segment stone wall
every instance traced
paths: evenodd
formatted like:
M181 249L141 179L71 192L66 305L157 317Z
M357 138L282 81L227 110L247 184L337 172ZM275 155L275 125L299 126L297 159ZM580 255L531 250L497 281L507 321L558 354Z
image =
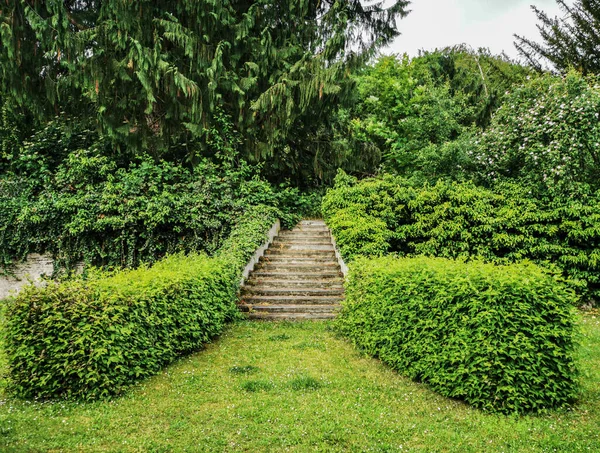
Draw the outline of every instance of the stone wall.
M42 275L50 276L53 272L53 259L48 255L30 254L26 262L17 264L13 270L15 277L5 276L0 276L0 300L7 297L11 291L18 291L19 288L29 283L28 277L35 281L39 282Z

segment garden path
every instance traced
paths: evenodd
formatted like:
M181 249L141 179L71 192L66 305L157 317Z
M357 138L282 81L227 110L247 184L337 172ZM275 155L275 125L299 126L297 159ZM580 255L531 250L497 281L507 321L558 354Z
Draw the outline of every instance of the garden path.
M344 294L343 281L340 265L337 260L329 229L322 220L302 220L293 230L283 230L274 240L242 288L242 295L239 307L252 319L287 320L308 319L327 319L334 318Z

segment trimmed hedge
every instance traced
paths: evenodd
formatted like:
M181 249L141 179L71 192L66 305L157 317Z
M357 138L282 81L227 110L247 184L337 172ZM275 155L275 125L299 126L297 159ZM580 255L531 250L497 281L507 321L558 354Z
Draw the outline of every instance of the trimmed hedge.
M236 273L236 278L240 277L245 266L256 251L258 247L265 243L267 234L280 213L277 209L269 206L259 205L248 209L236 224L228 238L222 244L217 254L219 258L227 263ZM239 280L234 280L236 286Z
M407 258L386 257L375 259L359 259L352 263L346 289L346 300L336 323L338 329L368 354L375 356L410 378L429 384L431 388L445 396L461 399L478 408L500 413L521 413L561 407L572 402L577 395L577 373L573 357L575 317L572 305L573 293L553 276L533 264L499 266L477 262L464 263L441 258Z
M17 396L43 399L56 398L93 399L118 394L134 382L156 373L164 366L181 356L197 350L221 332L226 322L237 316L236 298L241 272L250 256L266 240L266 233L275 219L274 209L258 207L250 210L241 220L217 256L212 258L204 254L172 255L147 268L119 271L111 275L101 274L91 278L49 284L42 288L30 286L8 301L6 327L6 349L9 362L10 387Z
M346 260L350 260L360 256L381 256L385 254L390 247L389 241L393 234L387 228L385 222L376 217L365 214L359 209L347 208L338 210L328 220L328 225L336 238L337 244Z

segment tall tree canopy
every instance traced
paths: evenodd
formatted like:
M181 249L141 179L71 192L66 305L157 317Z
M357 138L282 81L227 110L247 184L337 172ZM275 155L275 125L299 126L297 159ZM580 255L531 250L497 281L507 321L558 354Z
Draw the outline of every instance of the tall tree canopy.
M460 93L464 95L467 103L470 107L470 116L465 116L463 121L465 125L472 123L484 128L489 124L492 114L503 102L506 92L535 74L533 70L514 61L504 54L495 55L485 48L480 48L476 50L465 44L423 52L414 61L419 80L423 85L430 78L432 82L438 85L448 83L451 95L456 96Z
M544 63L550 63L557 71L564 72L571 66L585 74L600 72L600 0L576 0L571 7L563 0L557 0L558 4L565 13L565 18L552 18L536 7L532 7L539 21L538 26L542 39L541 44L521 36L515 35L516 40L515 45L520 54L525 57L528 62L538 69L542 69Z
M299 119L317 121L348 94L349 68L372 56L377 49L398 35L397 20L405 15L408 1L399 0L386 7L383 2L367 2L356 0L139 0L5 0L0 5L0 90L11 103L38 119L45 119L61 112L95 119L103 135L135 149L146 148L158 151L174 144L202 143L220 115L225 113L243 135L248 152L258 159L272 157L276 151L290 146L290 136L299 130Z
M463 173L458 162L465 160L464 148L468 145L460 138L488 126L494 111L504 102L507 92L536 73L530 68L524 67L503 56L495 56L485 49L474 50L463 45L423 53L415 58L386 56L361 70L356 77L358 102L348 113L348 129L347 140L354 150L362 142L361 156L372 155L371 172L380 160L382 167L398 174L421 177L434 180L450 174Z

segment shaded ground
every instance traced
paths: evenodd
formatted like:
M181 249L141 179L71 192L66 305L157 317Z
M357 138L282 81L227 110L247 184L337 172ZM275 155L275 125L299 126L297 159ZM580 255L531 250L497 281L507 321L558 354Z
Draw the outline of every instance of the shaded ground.
M522 452L557 451L600 451L600 316L586 315L582 321L584 335L581 350L583 392L580 404L571 411L546 416L517 418L488 415L437 395L424 386L398 376L377 361L360 355L353 347L331 331L329 323L242 323L231 326L223 336L204 350L168 368L160 375L136 387L126 396L107 402L85 403L34 403L11 400L5 395L0 381L0 452L75 451L163 452L184 451L220 452L226 451L273 452L290 451L363 452L412 451L445 452L517 451ZM0 356L0 369L5 369L5 358Z

